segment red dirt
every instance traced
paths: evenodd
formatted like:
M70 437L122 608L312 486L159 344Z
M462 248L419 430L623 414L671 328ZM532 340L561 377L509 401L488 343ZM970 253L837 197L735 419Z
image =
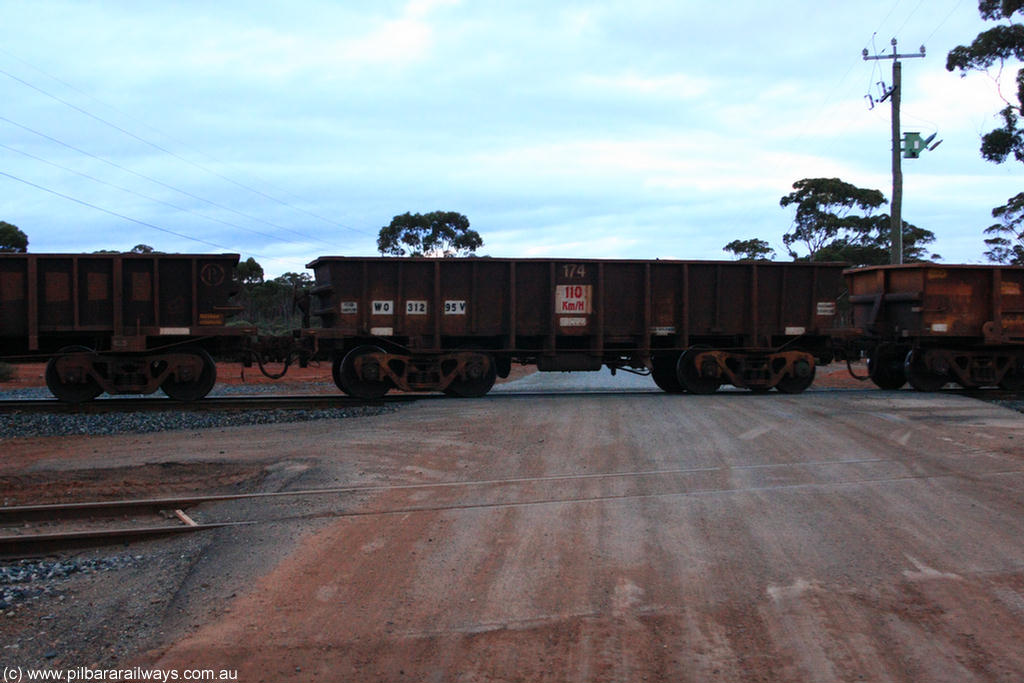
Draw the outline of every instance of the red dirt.
M826 366L816 368L814 386L828 388L872 388L875 386L870 381L860 380L852 376L848 370L846 361L839 361ZM862 361L853 364L853 370L859 377L866 377L867 373L866 363Z
M213 462L191 463L162 462L58 471L32 472L6 470L0 474L0 491L4 492L0 504L4 506L50 504L82 501L154 498L190 494L201 491L205 494L227 494L253 490L266 473L262 464L220 463ZM68 448L68 456L77 456L73 448Z
M5 445L0 474L42 495L48 480L56 490L125 492L163 481L168 487L253 486L270 491L331 486L382 487L366 493L199 508L197 516L263 522L174 544L208 542L201 556L189 555L176 544L138 546L146 564L136 572L96 574L94 588L22 608L0 620L0 635L56 651L48 632L103 615L113 631L98 631L98 643L132 642L134 661L145 667L238 669L240 680L665 681L1020 681L1024 673L1021 517L1022 456L1020 416L957 396L894 392L823 391L798 397L725 392L721 396L605 395L474 401L428 401L372 418L122 436L16 439ZM72 631L63 667L110 661L81 655L81 631ZM166 563L158 548L187 564L181 581L154 583ZM819 382L848 382L844 364L819 370ZM151 637L136 636L149 623Z
M346 515L302 538L292 553L190 633L139 657L145 667L177 669L198 665L238 670L242 680L463 681L1019 681L1023 671L1020 558L1020 453L997 454L994 445L1022 435L1014 415L955 396L921 397L913 392L822 392L794 397L559 397L535 400L424 403L374 424L365 422L339 433L309 434L322 453L343 453L346 462L398 486L359 501L337 501ZM977 452L981 429L989 441L983 458Z
M4 381L0 381L0 389L12 390L15 389L45 386L45 380L44 376L45 368L45 363L21 363L12 365L15 373L11 379Z

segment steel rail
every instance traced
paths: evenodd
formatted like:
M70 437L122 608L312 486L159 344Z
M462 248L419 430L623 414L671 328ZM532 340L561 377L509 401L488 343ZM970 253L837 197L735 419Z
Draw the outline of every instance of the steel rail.
M140 539L201 531L232 526L240 526L258 524L251 521L202 524L193 524L127 527L42 533L34 533L0 536L0 558L9 559L29 557L48 552L115 543L121 543Z
M671 475L729 471L850 465L889 461L877 458L857 458L851 459L722 467L714 466L611 472L553 474L545 476L495 479L461 480L433 482L413 482L401 484L369 484L293 490L228 494L216 494L157 498L28 505L0 507L0 524L8 524L44 519L122 515L130 511L155 511L183 509L204 503L244 500L323 495L378 493L395 491L431 489L435 490L474 487L514 486L528 484L627 478L660 477Z
M434 490L510 486L529 484L613 478L643 478L719 470L715 467L690 468L598 473L571 473L538 477L390 484L356 485L287 491L224 494L13 506L0 507L0 525L11 526L35 521L64 522L85 518L122 517L128 514L154 513L173 510L184 525L147 526L142 524L127 527L38 533L34 532L0 536L0 557L5 558L33 556L43 552L129 541L152 537L232 526L241 526L303 518L307 516L288 516L267 520L252 520L197 524L182 510L199 504L242 500L348 494L353 495L403 490ZM358 516L394 513L398 510L335 511L310 516ZM851 464L847 461L827 461L812 463L799 463L803 466L839 464ZM420 511L421 507L415 506L404 510L411 512Z
M102 399L76 404L69 404L53 399L0 399L0 412L95 414L119 412L191 411L204 412L279 409L286 410L339 408L373 406L414 401L426 397L419 395L395 395L376 400L367 400L338 395L319 395L287 396L234 396L212 397L194 402L182 402L167 398L116 398Z
M621 478L660 479L666 476L716 472L734 468L712 466L598 473L571 473L534 477L392 484L356 485L287 491L203 495L193 496L0 507L0 524L9 525L35 520L67 520L84 517L122 516L129 512L173 510L177 513L197 504L245 500L344 494L355 495L397 491L457 489L510 486ZM136 527L88 531L57 532L43 535L0 536L0 556L39 551L45 548L63 548L81 544L97 544L191 531L325 517L354 517L430 511L590 502L628 498L652 498L670 496L736 492L777 487L731 488L712 487L692 490L598 495L594 496L541 498L523 501L481 502L452 502L443 504L402 506L390 509L338 510L265 519L196 524L184 514L177 514L192 523L182 526ZM811 468L854 465L869 462L888 462L877 458L848 459L750 465L738 469ZM940 473L834 482L802 482L783 485L777 488L808 487L928 478L948 476Z
M115 521L122 526L54 531L24 531L0 535L0 556L5 558L30 556L49 551L130 541L148 537L161 536L257 523L253 521L197 523L183 512L184 508L208 498L217 497L201 497L122 500L0 507L0 524L9 527L29 522L70 523L75 520L157 513L170 510L183 523L176 525L139 521Z

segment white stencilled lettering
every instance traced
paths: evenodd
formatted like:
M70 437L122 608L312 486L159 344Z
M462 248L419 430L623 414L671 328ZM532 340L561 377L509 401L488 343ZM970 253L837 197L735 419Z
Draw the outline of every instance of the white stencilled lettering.
M446 300L444 303L444 308L443 310L445 315L465 315L466 313L467 305L465 300Z

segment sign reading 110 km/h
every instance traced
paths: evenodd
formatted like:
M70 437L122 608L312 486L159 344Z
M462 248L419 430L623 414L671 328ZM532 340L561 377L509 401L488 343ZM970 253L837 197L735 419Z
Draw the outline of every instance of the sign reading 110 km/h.
M591 314L591 295L592 285L563 284L556 286L555 297L555 307L556 313L561 315L570 314Z

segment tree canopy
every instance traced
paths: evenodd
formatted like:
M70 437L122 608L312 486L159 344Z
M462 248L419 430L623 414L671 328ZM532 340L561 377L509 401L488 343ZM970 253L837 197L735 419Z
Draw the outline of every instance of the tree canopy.
M252 256L247 259L239 263L236 270L240 282L247 285L254 285L264 282L264 271L262 267Z
M823 261L840 261L858 265L884 265L890 263L890 217L887 213L876 216L874 228L864 233L840 237L826 245L818 252L816 260ZM902 221L903 241L903 263L909 263L941 259L940 255L934 253L929 254L926 246L936 241L933 232Z
M244 309L233 324L254 324L262 334L283 334L300 327L309 327L309 321L306 315L308 308L307 288L313 284L313 278L307 273L287 272L273 279L266 279L262 267L254 258L250 257L238 264L237 269L240 285L237 302Z
M109 249L97 250L91 253L98 254L119 254L123 253L128 254L158 254L163 253L156 250L151 246L144 244L138 244L127 251L123 251L115 249Z
M723 247L723 251L730 252L738 259L742 261L773 260L776 251L771 247L767 241L755 238L744 240L734 240Z
M1024 0L979 0L979 15L986 21L1005 22L978 34L972 43L955 47L948 53L946 67L950 71L959 71L962 77L971 71L989 72L995 68L998 78L1010 60L1024 61L1024 27L1019 20L1024 13ZM1019 127L1024 99L1024 68L1016 71L1016 90L1011 94L999 90L999 95L1006 106L997 113L1002 125L981 136L980 153L983 159L1000 165L1012 157L1019 162L1024 162L1024 128ZM985 229L987 250L984 255L991 261L1001 263L1024 264L1024 195L1018 194L1005 204L992 210L993 216L1000 221Z
M780 199L780 205L784 207L795 205L796 212L792 231L783 235L783 241L791 257L797 260L826 261L844 261L859 265L885 264L889 262L889 215L872 213L888 201L879 190L860 188L837 178L811 178L797 181L793 185L794 191ZM933 254L929 256L925 246L935 241L934 233L903 221L903 252L904 263L940 257ZM803 245L808 251L807 256L799 256L794 247Z
M399 256L441 256L448 257L473 255L476 249L483 245L483 241L478 233L470 228L470 223L467 217L459 213L451 211L436 211L425 214L412 214L408 212L394 217L389 225L381 228L378 239L378 250L381 254Z
M14 225L0 220L0 252L10 252L23 253L27 251L28 242L28 238L26 234Z
M993 209L993 215L1000 221L985 229L985 233L993 236L985 239L985 243L989 248L984 255L992 262L1016 265L1024 265L1024 193L1019 193L1008 201L1006 205Z
M877 190L859 188L837 178L809 178L796 181L792 186L794 191L782 197L779 205L783 207L795 205L795 215L792 231L783 235L783 241L789 253L794 259L798 257L793 245L801 244L808 250L808 260L816 260L817 251L844 234L861 234L870 230L873 226L872 212L886 202L884 195Z
M979 0L979 13L984 20L1008 22L979 33L970 45L955 47L948 53L946 67L949 71L959 70L963 77L970 71L988 71L998 65L997 72L1002 72L1008 60L1024 60L1024 26L1015 20L1015 16L1024 13L1024 0ZM1006 106L998 113L1003 125L983 135L981 139L981 157L996 163L1003 163L1011 154L1019 161L1024 162L1024 131L1018 125L1024 99L1024 69L1018 69L1016 77L1016 92L1011 95L999 92Z

